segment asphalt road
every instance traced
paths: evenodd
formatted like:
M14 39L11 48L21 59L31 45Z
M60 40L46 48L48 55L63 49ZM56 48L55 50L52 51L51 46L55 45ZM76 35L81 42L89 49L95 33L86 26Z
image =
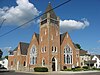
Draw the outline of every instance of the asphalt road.
M39 73L37 74L32 73L34 74L29 73L25 73L15 72L0 72L0 75L100 75L100 72L96 72L88 73L69 73L71 74L65 73L56 73L58 72L54 73L56 72L44 74Z

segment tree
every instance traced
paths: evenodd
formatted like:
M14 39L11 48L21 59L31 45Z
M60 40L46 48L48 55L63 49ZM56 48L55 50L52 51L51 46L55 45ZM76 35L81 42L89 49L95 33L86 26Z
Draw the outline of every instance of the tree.
M2 57L3 53L1 49L0 50L0 59Z
M78 49L82 50L81 46L79 45L81 44L75 44L78 48Z
M8 56L5 56L6 59L8 59Z

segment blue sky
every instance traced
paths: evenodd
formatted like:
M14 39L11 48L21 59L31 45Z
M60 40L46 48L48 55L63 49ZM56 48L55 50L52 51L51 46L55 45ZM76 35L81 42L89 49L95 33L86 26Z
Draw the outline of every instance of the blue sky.
M60 21L61 33L68 31L70 35L73 42L78 43L82 46L83 49L87 50L91 53L100 54L100 32L99 34L100 26L100 0L71 0L70 2L54 10L57 15L58 16L60 17ZM5 34L3 33L7 32L12 29L24 23L32 18L33 18L43 13L45 10L49 2L51 2L52 7L54 7L61 3L65 1L66 0L0 0L0 25L4 18L5 19L6 19L3 25L0 29L0 35ZM2 37L0 37L0 47L4 53L4 56L7 55L7 49L9 48L12 50L17 46L20 41L25 42L30 42L33 34L35 33L33 32L39 33L39 27L38 20L34 20L36 21L30 23L25 26L18 29L13 32L6 35Z

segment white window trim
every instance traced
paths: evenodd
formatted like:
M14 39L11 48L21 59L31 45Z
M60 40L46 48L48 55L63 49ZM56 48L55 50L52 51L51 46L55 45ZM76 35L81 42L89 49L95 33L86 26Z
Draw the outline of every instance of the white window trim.
M46 46L42 47L41 48L41 52L44 53L46 52L46 47L45 49Z
M45 30L45 36L47 33L45 28Z
M55 53L59 50L58 49L55 45L55 47L53 46L52 45L53 51L51 52ZM55 50L56 47L56 51Z
M36 50L37 50L35 45L33 45L30 50L30 64L32 65L35 65L37 60L36 57L37 59L37 51ZM33 52L32 53L33 48L35 48L35 51ZM34 64L33 63L33 56L34 58Z
M53 54L55 52L55 48L56 47L52 46L53 49L52 50Z
M43 56L42 61L42 66L46 66L44 65L45 61L44 57ZM43 61L44 61L44 62L43 63Z
M58 49L57 48L56 46L56 51L55 51L56 53Z
M73 64L73 53L72 53L72 48L69 45L67 45L64 47L64 55L65 55L64 61L65 60L65 63L64 64ZM70 57L70 63L67 63L67 55ZM66 52L67 50L66 50L68 46L70 50L69 50L70 52L68 53L68 52ZM71 58L72 55L72 58ZM71 60L72 59L72 60Z

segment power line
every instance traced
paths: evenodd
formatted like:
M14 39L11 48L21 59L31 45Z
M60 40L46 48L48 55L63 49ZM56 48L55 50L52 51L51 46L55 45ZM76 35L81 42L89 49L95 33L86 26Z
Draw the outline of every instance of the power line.
M36 19L49 12L65 4L71 1L72 0L68 0L60 4L48 11L32 19L28 21L17 27L1 35L0 36L1 37L2 37L12 32L25 25L26 25L32 21ZM4 22L4 21L3 20L3 22Z
M3 19L2 23L1 21L0 30L3 24L6 19ZM5 14L8 10L7 8L5 11Z
M1 24L0 26L0 30L3 24L6 19L4 19Z

